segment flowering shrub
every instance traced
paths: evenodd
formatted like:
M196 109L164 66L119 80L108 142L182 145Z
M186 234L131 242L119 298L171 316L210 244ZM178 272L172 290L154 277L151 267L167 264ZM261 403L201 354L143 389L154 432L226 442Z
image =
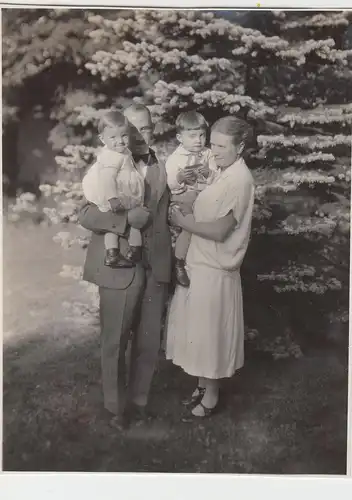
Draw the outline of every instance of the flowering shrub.
M10 204L8 208L8 220L12 222L16 222L21 219L21 214L25 213L30 215L37 214L39 209L38 208L36 197L33 193L26 192L18 195L14 203Z
M104 110L113 107L119 109L133 100L149 105L155 125L156 148L163 159L176 147L174 124L180 110L198 109L211 123L224 114L238 114L247 118L254 127L256 139L248 151L248 163L256 180L256 198L254 210L253 235L244 271L254 306L258 301L282 304L282 297L293 295L320 298L319 308L330 315L334 302L324 303L324 297L335 292L342 308L347 306L350 216L350 167L352 108L346 90L352 83L351 51L345 43L345 34L350 26L351 14L347 12L328 12L317 14L282 12L269 14L260 30L242 26L215 16L212 12L152 10L122 10L91 12L49 9L42 16L37 9L21 24L4 11L4 90L5 100L10 90L23 87L36 75L45 75L64 61L76 67L76 73L86 75L81 88L59 82L48 114L54 123L49 139L55 151L60 173L56 184L40 186L43 197L54 202L42 210L52 223L76 222L82 196L81 177L94 158L96 124ZM281 355L300 351L291 335L281 331L267 344ZM87 243L87 233L72 236L69 232L61 232L55 237L66 249L76 242L84 248ZM7 100L4 121L16 118L17 103ZM12 210L15 214L34 202L21 195Z

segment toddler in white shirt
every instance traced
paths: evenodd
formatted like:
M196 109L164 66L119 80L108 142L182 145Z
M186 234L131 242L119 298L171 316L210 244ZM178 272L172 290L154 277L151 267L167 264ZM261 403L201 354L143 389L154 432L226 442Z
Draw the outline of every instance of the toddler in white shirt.
M199 193L214 180L216 173L218 169L210 149L205 147L208 125L204 117L200 113L193 111L180 113L176 121L177 140L181 143L169 157L166 162L167 181L171 192L171 206L179 205L184 214L193 212L193 205ZM187 232L183 230L177 230L178 234L175 245L175 269L176 281L181 285L186 287L189 286L189 279L185 267L185 260L190 242L191 235Z
M138 206L142 206L144 201L144 179L136 168L129 148L130 140L130 129L128 121L123 114L117 111L109 111L102 118L98 127L99 137L104 145L97 153L96 161L90 168L84 177L82 183L83 192L87 200L95 204L103 212L111 211L116 212L124 210L129 210ZM133 267L141 257L141 251L142 239L140 231L134 228L130 228L129 239L129 250L125 256L120 253L119 236L113 233L106 233L104 237L105 249L105 265L116 268L125 267Z

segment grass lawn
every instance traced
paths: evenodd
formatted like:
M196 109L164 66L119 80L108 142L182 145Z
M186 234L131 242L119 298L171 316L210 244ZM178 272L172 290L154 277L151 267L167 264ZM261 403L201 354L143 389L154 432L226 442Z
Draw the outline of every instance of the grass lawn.
M97 327L68 314L62 305L66 301L82 300L84 292L78 283L57 277L63 262L81 263L82 254L63 250L50 240L54 231L37 226L4 226L4 428L3 469L9 471L103 471L126 472L205 472L291 474L345 474L346 464L347 362L347 341L344 349L326 345L309 350L303 358L275 361L266 356L248 352L245 367L224 386L224 410L209 420L191 424L181 422L181 416L185 411L178 401L192 390L194 381L162 358L155 378L151 403L159 418L147 429L133 427L123 434L112 428L103 416L100 383L99 332Z

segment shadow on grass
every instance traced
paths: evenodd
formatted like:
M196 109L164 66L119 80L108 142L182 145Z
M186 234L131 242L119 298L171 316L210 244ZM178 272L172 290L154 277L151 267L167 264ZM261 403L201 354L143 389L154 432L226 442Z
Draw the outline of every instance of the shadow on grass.
M194 381L161 358L155 380L150 403L159 416L148 431L138 430L122 433L110 427L102 412L102 398L100 386L99 336L94 332L78 342L60 341L60 335L53 339L38 333L9 347L4 346L4 431L3 468L8 471L98 471L131 472L203 472L293 474L346 474L347 360L326 349L298 360L273 361L247 352L246 366L231 380L224 385L223 398L224 410L209 420L190 424L181 422L182 408L178 400L191 391Z

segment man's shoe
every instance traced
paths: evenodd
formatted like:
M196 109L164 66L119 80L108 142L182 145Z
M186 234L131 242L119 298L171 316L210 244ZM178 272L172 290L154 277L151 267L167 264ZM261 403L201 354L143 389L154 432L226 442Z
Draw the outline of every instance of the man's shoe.
M185 268L185 261L182 259L176 259L175 266L175 275L177 283L184 287L189 287L190 283L190 281L187 272Z
M147 410L145 406L142 406L131 403L127 411L127 418L130 423L133 422L137 424L138 425L142 423L146 423L151 421L153 417L153 415Z
M135 264L124 257L122 255L118 249L117 248L113 248L111 249L107 249L106 251L104 263L106 266L114 268L131 268L135 266Z
M130 424L129 420L125 414L121 414L123 415L117 415L111 418L109 422L110 427L111 427L119 431L124 431L128 429Z
M129 425L129 421L127 417L126 412L116 414L105 408L103 408L101 414L101 418L108 423L109 426L115 429L120 431L124 431L128 429Z

